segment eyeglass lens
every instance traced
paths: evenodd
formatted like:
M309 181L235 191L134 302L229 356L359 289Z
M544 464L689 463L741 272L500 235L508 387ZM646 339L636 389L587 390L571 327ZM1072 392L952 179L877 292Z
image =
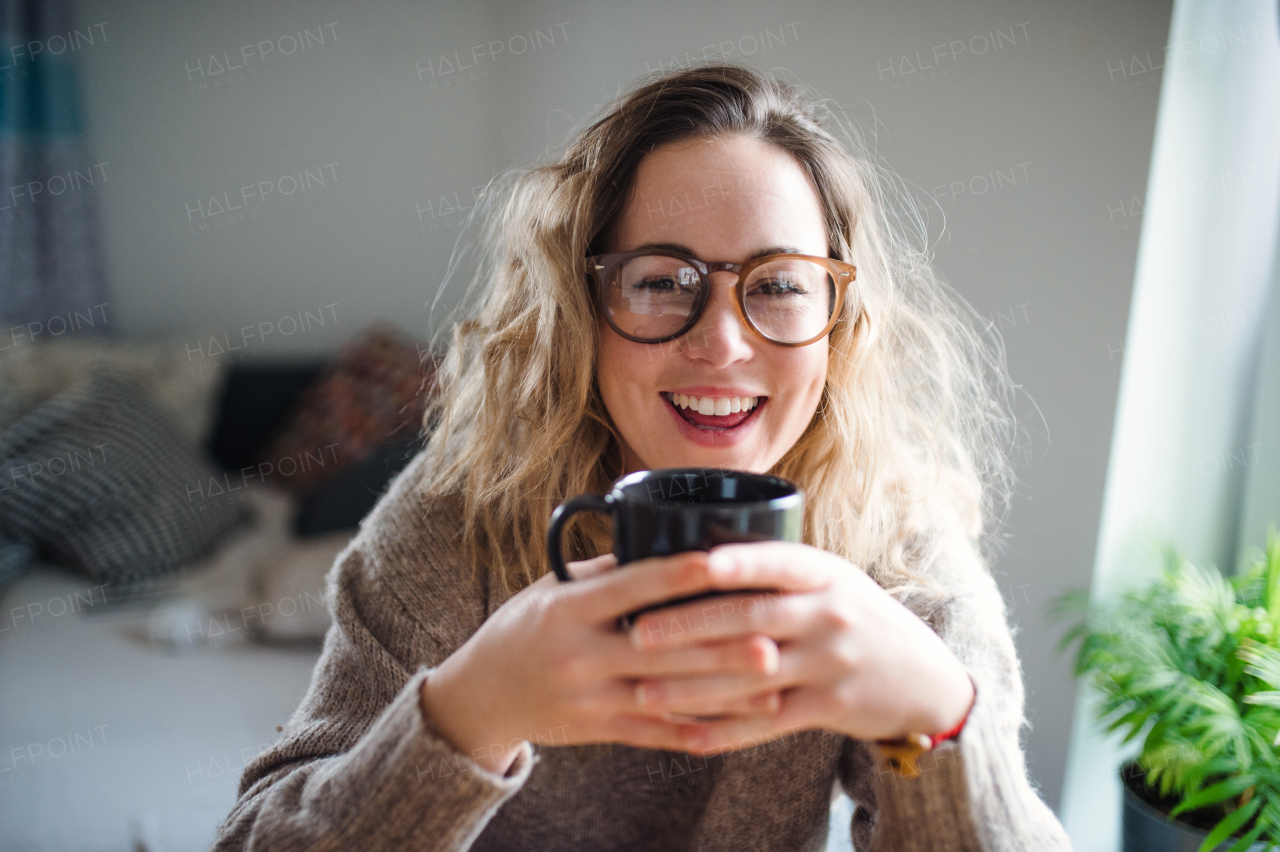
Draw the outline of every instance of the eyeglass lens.
M664 255L645 255L629 259L612 267L605 282L605 305L617 327L632 337L656 340L675 333L687 324L699 300L704 281L698 270L684 260ZM797 258L777 258L754 268L748 274L745 284L745 306L750 321L769 338L786 343L796 343L808 340L821 333L830 320L835 298L835 286L827 269L817 263Z

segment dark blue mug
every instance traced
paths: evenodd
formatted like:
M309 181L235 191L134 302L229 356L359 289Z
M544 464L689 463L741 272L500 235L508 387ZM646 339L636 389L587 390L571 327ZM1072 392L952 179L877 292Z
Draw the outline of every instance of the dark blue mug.
M548 558L559 580L570 581L561 550L561 535L564 525L575 512L590 510L610 514L613 530L613 552L620 566L642 559L696 550L707 551L718 544L770 540L799 542L803 534L804 491L793 483L775 476L715 468L673 468L631 473L614 482L606 495L583 494L567 500L554 510L548 528ZM668 606L721 593L710 592L666 602L659 606ZM623 623L627 623L646 609L631 614Z

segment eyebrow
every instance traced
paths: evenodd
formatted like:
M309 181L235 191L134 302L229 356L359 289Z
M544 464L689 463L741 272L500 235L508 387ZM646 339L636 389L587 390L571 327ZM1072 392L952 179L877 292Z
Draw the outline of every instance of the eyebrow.
M674 243L647 243L640 246L635 250L646 249L663 249L682 253L697 258L696 253L686 246ZM808 254L798 248L785 246L775 246L762 249L749 256L747 260L774 254Z

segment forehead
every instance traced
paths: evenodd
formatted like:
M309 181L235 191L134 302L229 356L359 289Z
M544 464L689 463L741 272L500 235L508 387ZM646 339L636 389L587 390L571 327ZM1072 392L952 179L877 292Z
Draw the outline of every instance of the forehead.
M632 191L614 232L613 251L623 251L653 242L682 243L701 253L709 251L719 253L713 259L727 260L760 244L794 245L808 253L827 254L824 220L818 195L805 170L791 155L771 143L742 136L687 139L656 148L644 157L638 168Z

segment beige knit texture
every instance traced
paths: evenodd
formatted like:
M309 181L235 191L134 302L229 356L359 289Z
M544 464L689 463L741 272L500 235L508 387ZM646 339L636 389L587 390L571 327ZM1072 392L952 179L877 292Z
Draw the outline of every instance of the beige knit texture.
M276 745L246 767L235 806L220 828L216 850L574 850L820 850L825 846L833 788L838 782L857 804L851 828L855 849L880 851L971 850L1048 852L1071 849L1062 827L1028 782L1018 734L1024 721L1022 677L1000 594L990 575L966 546L954 548L961 556L931 572L951 593L943 607L920 614L957 655L977 683L978 699L961 737L923 758L920 778L904 779L877 768L875 747L828 731L804 731L731 754L708 758L614 745L593 755L557 744L555 730L525 745L505 778L479 767L435 733L419 707L422 679L470 636L500 602L459 554L460 504L456 498L428 506L416 486L423 466L421 454L398 476L330 571L327 598L334 619L307 692Z

